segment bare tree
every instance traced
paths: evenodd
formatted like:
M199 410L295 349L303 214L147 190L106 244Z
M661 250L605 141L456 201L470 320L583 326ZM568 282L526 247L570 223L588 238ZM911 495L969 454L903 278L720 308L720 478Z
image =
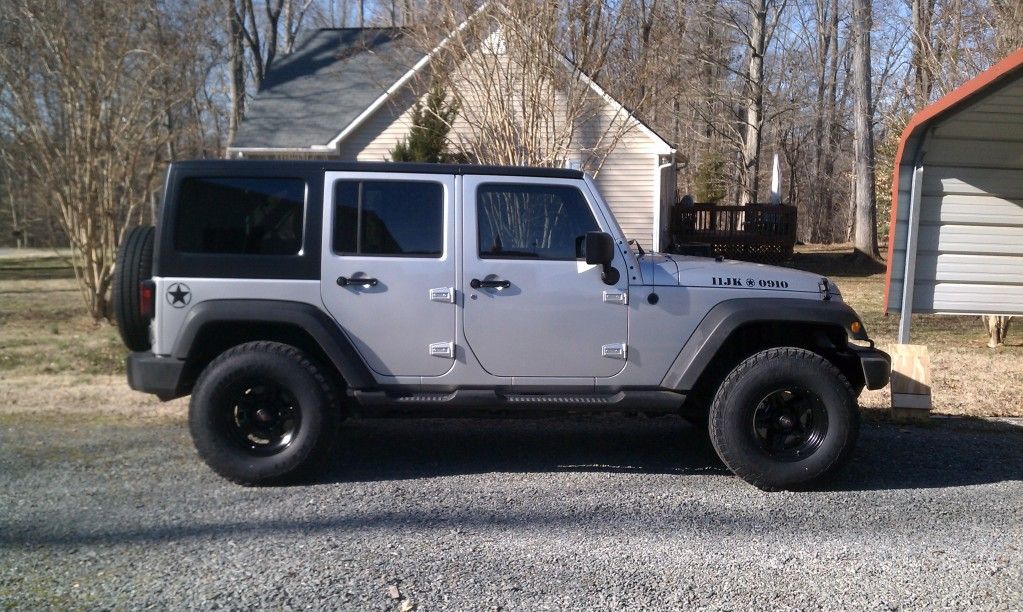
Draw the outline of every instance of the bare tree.
M599 74L606 65L614 37L608 34L618 23L607 13L586 0L566 7L546 3L539 5L528 0L515 0L499 5L490 5L466 18L459 3L441 2L432 9L433 20L417 22L419 43L428 45L453 31L433 56L433 75L455 83L450 89L460 108L452 143L466 157L480 163L544 166L563 166L575 151L584 150L583 166L596 173L622 136L632 128L632 112L622 109L609 112L607 102L595 91L588 75Z
M229 124L227 142L232 143L245 112L246 91L245 44L244 31L246 4L235 0L225 0L227 27L230 93L230 103Z
M748 3L748 28L743 33L749 52L748 65L745 75L745 134L743 138L740 194L739 203L744 205L757 202L759 186L759 167L761 148L763 121L764 60L767 44L767 0L753 0Z
M931 32L933 16L935 11L936 0L911 0L912 28L912 45L913 51L911 61L914 78L914 95L916 107L921 108L929 102L934 84L933 74L934 70Z
M0 130L30 174L25 180L45 196L38 200L50 209L70 243L74 270L90 314L98 320L108 316L108 297L116 248L128 226L143 220L143 212L159 176L170 138L167 126L168 108L187 101L188 90L167 87L182 47L166 30L147 26L157 19L151 2L100 0L11 0L5 13L19 35L0 51L0 80L8 85L0 95Z
M871 0L854 0L852 17L854 44L853 73L853 85L855 96L855 110L854 114L855 130L855 202L854 247L857 252L872 259L879 259L879 254L876 227L876 201L874 171L873 109L872 94L872 77L870 55L872 20Z
M292 52L303 22L313 6L313 0L266 0L260 5L254 0L223 0L225 9L226 33L228 44L228 65L231 107L229 116L228 143L232 142L240 123L244 116L250 76L252 89L258 91L280 52L288 53Z
M993 14L992 24L995 35L994 53L996 57L1002 57L1023 46L1023 0L991 0L991 6Z

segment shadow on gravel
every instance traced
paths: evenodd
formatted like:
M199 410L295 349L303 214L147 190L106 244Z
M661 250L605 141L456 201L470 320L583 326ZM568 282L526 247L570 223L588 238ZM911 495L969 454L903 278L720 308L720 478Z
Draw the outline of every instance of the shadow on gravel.
M599 417L572 419L559 418L520 420L487 419L475 420L415 419L372 419L347 421L343 426L334 455L312 480L295 484L396 480L495 472L584 472L676 474L728 474L727 470L718 459L706 434L679 418L665 417L648 419Z
M404 420L393 419L350 421L343 428L336 454L313 480L296 484L375 481L498 472L564 472L583 471L691 475L728 475L705 433L675 417L647 419L547 420L520 421ZM1023 427L991 421L942 418L925 425L905 426L865 421L853 461L821 490L842 491L943 488L1023 480Z
M710 475L726 496L741 502L746 485L731 477L716 457L706 435L676 418L643 419L491 421L439 420L391 420L351 421L344 427L337 454L312 485L347 482L370 482L490 473L536 473L589 472L676 475L681 480L677 494L686 496L685 478ZM613 508L595 506L591 514L562 514L525 505L485 511L453 501L451 508L421 507L414 501L365 513L353 512L327 518L292 520L283 515L276 519L218 520L216 515L174 524L153 524L148 509L135 515L114 512L115 521L42 521L27 514L0 520L0 551L10 547L148 543L289 533L344 532L374 529L530 528L539 523L618 525L621 529L645 529L650 518L641 512L625 515ZM866 421L854 460L825 490L870 492L891 489L928 489L986 485L1023 480L1023 428L1009 424L946 418L923 426L903 426ZM708 506L689 518L699 525L742 525L758 519L740 506ZM143 428L107 430L102 435L116 436L120 443L142 444L141 436L154 435ZM187 488L206 486L219 500L233 486L226 483L211 484L212 475L207 482L180 483ZM825 496L806 498L810 507L829 508ZM665 511L664 506L652 506L653 516ZM249 503L263 503L258 495L248 497ZM277 500L294 498L287 490ZM836 526L846 520L837 515ZM671 478L663 486L672 487Z
M1023 480L1023 426L967 417L939 417L924 425L902 425L872 422L864 423L856 453L849 466L822 489L856 491L961 487Z

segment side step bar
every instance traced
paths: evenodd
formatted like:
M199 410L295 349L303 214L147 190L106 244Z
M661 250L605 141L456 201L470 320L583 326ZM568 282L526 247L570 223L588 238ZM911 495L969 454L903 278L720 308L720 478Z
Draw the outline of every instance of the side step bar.
M495 412L559 411L570 412L671 412L679 410L686 397L678 392L659 390L623 390L613 394L547 393L516 393L512 391L470 390L463 389L445 393L426 393L404 394L386 391L354 391L350 393L367 412L428 412L436 410L443 414L466 411Z

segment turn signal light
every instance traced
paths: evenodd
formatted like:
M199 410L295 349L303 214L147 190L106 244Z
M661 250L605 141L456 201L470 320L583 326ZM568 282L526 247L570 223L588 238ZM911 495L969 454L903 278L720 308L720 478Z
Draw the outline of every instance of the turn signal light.
M850 324L850 330L855 334L859 334L862 330L862 326L860 322L859 321L855 321Z

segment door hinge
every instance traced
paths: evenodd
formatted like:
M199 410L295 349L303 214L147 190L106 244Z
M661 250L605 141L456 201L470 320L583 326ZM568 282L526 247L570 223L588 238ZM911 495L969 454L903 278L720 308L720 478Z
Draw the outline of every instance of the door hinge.
M624 343L618 343L616 344L607 344L602 346L601 351L602 357L625 360L627 359L627 345Z
M608 291L603 291L603 302L624 305L628 304L628 292Z
M449 303L455 303L455 289L452 287L442 287L440 288L433 288L429 290L429 299L434 302Z
M433 343L429 345L429 352L430 356L435 356L445 358L454 358L454 342L440 342L438 343Z

